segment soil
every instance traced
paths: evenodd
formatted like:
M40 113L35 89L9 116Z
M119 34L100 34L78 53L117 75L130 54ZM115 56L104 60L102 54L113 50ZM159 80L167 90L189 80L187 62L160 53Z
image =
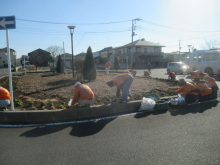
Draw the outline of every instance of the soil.
M115 75L107 75L103 73L98 72L96 80L90 82L77 80L77 79L72 77L72 74L65 74L43 73L28 73L27 75L13 76L14 99L20 100L23 102L23 106L19 109L32 109L30 106L30 102L33 102L35 107L37 107L37 109L41 109L43 101L46 105L45 108L49 110L49 102L54 102L54 107L58 107L59 105L64 104L64 107L67 106L69 99L73 97L74 85L76 81L87 84L93 91L95 95L96 100L95 105L107 104L112 103L117 101L116 96L116 88L114 87L111 88L105 83L111 80ZM142 77L135 77L135 78L131 87L130 90L134 100L140 100L148 93L156 93L160 97L171 96L176 94L172 93L178 88L177 82L161 79L157 79ZM8 83L1 83L2 86L8 88Z

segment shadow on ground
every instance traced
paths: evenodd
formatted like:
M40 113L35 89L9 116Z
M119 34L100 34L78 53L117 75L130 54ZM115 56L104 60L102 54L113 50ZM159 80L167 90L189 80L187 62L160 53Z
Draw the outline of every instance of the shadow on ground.
M138 113L133 117L137 119L149 116L150 115L159 115L167 112L167 110L163 110L159 111L154 111L150 112L144 111L140 113Z
M65 125L46 126L42 126L36 127L33 129L25 132L20 135L22 137L38 137L48 135L65 129L69 127L73 128L69 134L73 136L81 137L93 135L99 132L109 123L113 120L116 118L114 118L112 119L101 120L90 122L80 123Z
M176 108L173 108L169 109L170 114L173 116L181 115L185 115L189 113L194 113L192 114L199 113L203 113L205 111L217 106L219 102L218 100L213 100L215 101L205 102L201 103L192 105L184 106Z

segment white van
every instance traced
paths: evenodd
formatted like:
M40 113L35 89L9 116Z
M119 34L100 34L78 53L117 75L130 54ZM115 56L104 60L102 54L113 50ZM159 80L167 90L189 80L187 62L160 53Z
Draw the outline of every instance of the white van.
M167 66L167 73L169 74L171 72L175 72L177 74L178 73L179 74L188 73L189 67L189 66L182 62L169 62Z

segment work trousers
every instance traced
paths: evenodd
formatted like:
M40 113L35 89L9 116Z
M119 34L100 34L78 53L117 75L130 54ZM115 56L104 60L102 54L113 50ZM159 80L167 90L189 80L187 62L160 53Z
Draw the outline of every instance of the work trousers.
M5 100L0 100L0 108L6 108L10 103L11 102L7 99L3 99Z
M79 104L83 106L93 104L95 102L95 98L87 100L81 100L80 97L78 101L79 103Z
M132 76L128 79L127 79L121 88L122 90L122 100L128 101L127 100L128 96L131 97L130 88L130 87L133 82L133 76Z

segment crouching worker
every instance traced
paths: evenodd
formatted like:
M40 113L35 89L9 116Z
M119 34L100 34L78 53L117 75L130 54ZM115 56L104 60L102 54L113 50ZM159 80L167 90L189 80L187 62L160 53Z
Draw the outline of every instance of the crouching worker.
M113 78L114 79L106 83L108 86L113 87L115 85L117 89L116 93L116 97L119 97L120 93L120 89L122 89L122 102L125 103L127 102L128 97L132 97L130 91L130 87L133 82L134 77L132 77L136 75L135 74L134 69L132 74L132 71L131 74L121 74Z
M185 103L188 104L194 103L198 101L198 91L196 87L197 86L195 86L189 82L187 82L183 79L180 79L179 81L179 85L182 86L182 87L174 92L175 93L180 94L185 97Z
M10 104L11 98L10 94L8 90L2 87L0 87L0 109L4 109L5 108Z
M77 102L82 106L89 106L89 105L94 103L95 101L94 94L92 90L91 91L90 87L84 84L79 83L81 82L76 82L74 86L75 86L74 94L72 104L73 105Z
M208 86L208 87L212 88L212 98L215 99L217 98L217 90L219 90L218 85L216 83L215 79L207 75L205 77L204 75L204 80Z
M151 73L147 70L145 71L144 72L144 76L148 77L152 77L150 75Z
M176 76L175 72L169 72L169 74L168 79L171 80L176 80Z
M200 93L199 94L199 101L203 101L210 100L212 97L212 88L208 87L208 85L204 82L206 81L201 81L197 76L194 80L194 81L196 84L196 88L199 89Z

